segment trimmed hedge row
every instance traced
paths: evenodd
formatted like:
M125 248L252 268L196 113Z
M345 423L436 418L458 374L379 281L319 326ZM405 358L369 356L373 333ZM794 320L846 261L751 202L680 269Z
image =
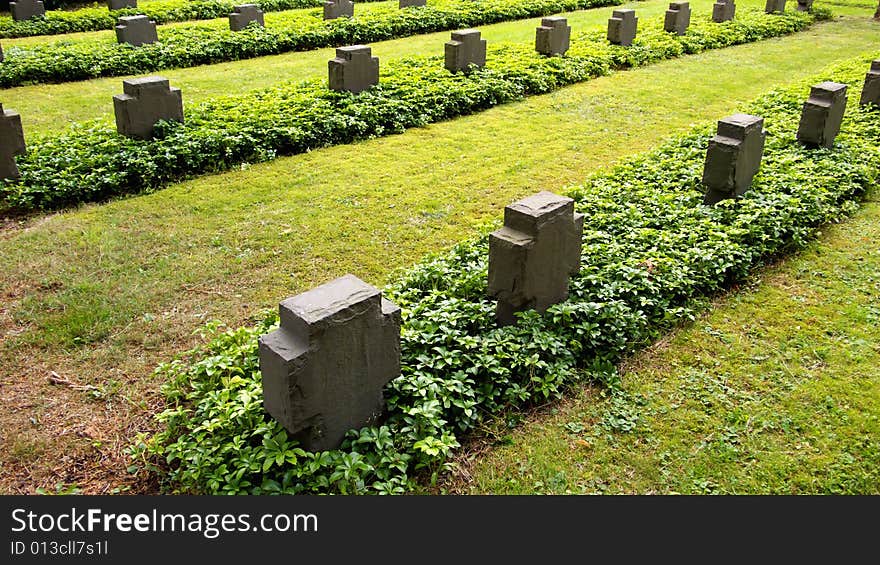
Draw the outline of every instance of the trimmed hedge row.
M254 25L239 32L231 32L223 21L159 28L159 42L136 47L109 39L62 42L26 48L10 47L5 54L5 61L0 64L0 88L33 83L74 81L107 76L122 76L173 68L181 68L325 47L368 43L426 33L528 18L581 9L620 4L624 0L484 0L480 2L453 0L436 0L431 6L400 10L396 5L382 6L366 14L324 21L320 10L277 13L266 28Z
M535 52L531 45L492 45L486 68L469 74L447 72L440 57L407 58L383 66L380 85L357 95L329 90L325 81L313 80L297 84L289 83L243 96L212 99L187 110L184 123L159 123L159 139L145 142L122 137L109 124L95 121L76 126L64 134L31 140L28 153L17 160L22 175L19 182L0 184L0 199L9 207L21 209L47 209L152 189L192 175L223 170L245 163L263 161L282 155L384 135L488 108L523 96L543 93L620 69L702 51L774 37L805 29L816 16L798 12L777 16L746 10L736 21L718 24L707 21L696 23L684 37L664 32L658 21L643 23L643 30L632 47L610 46L600 30L576 36L567 57L547 58Z
M0 38L10 38L107 30L113 29L120 16L143 14L148 16L160 25L165 23L228 17L234 5L242 3L234 0L162 0L146 3L134 9L128 8L111 12L105 4L85 7L75 11L59 10L46 12L45 17L22 21L14 21L10 16L0 17ZM323 0L263 0L257 3L264 12L274 12L295 9L321 7ZM383 0L359 0L359 2L374 2Z
M500 328L494 323L494 304L487 297L487 235L425 260L386 288L385 295L403 308L402 375L387 385L388 416L379 426L350 431L340 450L305 453L263 409L256 337L276 327L276 314L254 327L216 333L208 344L158 368L169 407L157 417L165 428L152 437L140 436L133 451L141 464L161 474L169 491L216 493L401 493L413 488L415 471L438 471L460 435L474 430L490 415L560 396L571 385L588 378L616 389L615 364L623 356L651 342L677 322L693 318L713 294L742 279L767 258L805 244L822 224L839 220L859 207L855 199L877 182L880 169L880 110L851 103L834 149L807 149L795 140L801 108L812 83L830 79L851 84L850 102L856 101L870 58L862 58L794 87L767 94L743 110L764 117L768 135L763 163L750 191L740 201L727 200L714 207L702 206L701 174L707 145L715 127L706 126L592 178L570 192L578 212L585 214L581 271L571 280L569 301L551 307L545 315L523 312L516 326Z

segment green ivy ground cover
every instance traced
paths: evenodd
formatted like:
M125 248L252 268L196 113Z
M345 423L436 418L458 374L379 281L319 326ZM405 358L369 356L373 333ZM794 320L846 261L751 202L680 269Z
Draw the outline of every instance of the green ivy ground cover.
M93 5L76 10L57 10L47 11L44 17L17 22L8 16L0 17L0 38L11 38L44 35L52 35L113 29L119 17L141 14L147 15L159 25L164 23L219 18L228 16L234 5L239 3L232 0L158 0L153 2L143 3L136 8L127 8L110 12L106 4ZM264 12L271 12L294 9L320 7L323 0L263 0L257 3ZM359 0L369 2L378 0Z
M34 83L75 81L105 76L121 76L172 68L188 67L324 47L367 43L425 33L462 28L589 8L619 4L623 0L485 0L478 2L455 0L435 0L430 6L400 10L395 2L359 16L324 21L322 10L294 11L277 14L266 28L255 25L238 32L230 31L224 21L159 28L159 42L136 47L117 43L115 38L90 39L83 41L64 41L29 47L10 46L0 67L0 88Z
M185 124L161 123L157 140L146 142L121 137L109 123L90 122L76 126L66 133L29 140L29 153L18 159L21 180L0 185L0 196L7 207L25 210L53 208L152 189L186 177L322 147L400 132L412 127L471 113L528 95L544 93L617 70L692 53L779 36L807 28L817 15L795 12L771 16L757 11L744 11L735 21L719 24L706 21L695 23L684 37L664 32L659 21L648 21L632 47L609 45L601 29L575 36L567 57L547 58L536 53L530 45L491 45L486 69L466 74L446 72L441 57L415 57L383 65L379 86L357 95L328 90L323 80L287 84L242 96L213 99L187 110Z
M751 269L771 258L808 242L820 225L839 220L856 209L859 196L876 183L880 166L880 109L856 105L870 58L862 57L800 84L764 95L742 111L764 117L768 135L761 169L744 198L710 207L702 206L701 172L713 126L705 126L590 179L568 192L585 218L581 271L571 280L569 301L551 307L546 314L522 313L517 325L501 328L494 323L494 303L486 297L488 242L486 235L424 260L384 289L385 295L403 308L402 374L385 388L388 410L382 425L351 431L339 450L317 453L302 451L263 410L256 337L274 329L278 316L271 314L258 326L215 333L208 344L158 368L169 407L157 417L165 429L152 437L140 437L134 450L140 464L161 474L169 491L217 493L401 493L413 488L415 474L442 471L444 458L459 445L457 438L478 428L487 416L561 396L569 386L587 380L608 384L617 378L614 365L622 356L648 344L679 321L693 318L714 294L747 277ZM841 132L833 149L808 149L795 140L800 113L810 85L827 79L850 84L850 102Z

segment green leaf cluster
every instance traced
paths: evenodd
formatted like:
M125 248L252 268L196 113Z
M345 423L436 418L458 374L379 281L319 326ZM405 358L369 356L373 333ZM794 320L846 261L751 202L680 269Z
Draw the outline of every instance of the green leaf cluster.
M304 452L263 410L256 338L276 327L275 313L254 327L215 332L208 344L158 368L169 407L158 416L166 428L152 437L141 436L133 452L142 463L160 471L169 491L217 493L398 493L410 490L419 474L440 472L461 437L478 429L488 416L560 397L572 384L588 379L614 388L614 365L621 357L653 341L675 324L694 317L714 294L747 277L753 268L808 241L822 224L839 220L856 209L859 196L877 183L880 166L880 109L851 103L833 149L810 149L795 141L800 112L811 83L833 80L850 84L850 101L856 101L871 58L862 58L833 69L811 81L764 95L742 111L764 117L768 135L762 167L746 196L711 207L702 206L701 172L713 127L702 127L594 177L569 192L585 219L581 271L571 279L569 299L544 313L522 312L516 325L500 328L493 321L494 304L487 296L487 234L428 258L392 282L383 292L402 308L402 374L386 386L387 415L378 425L350 432L340 449L317 453ZM632 429L638 418L623 406L612 406L602 425L615 429Z
M499 44L490 46L486 68L468 73L449 73L440 56L401 59L381 67L380 85L359 94L330 91L322 81L289 83L239 96L216 98L186 109L185 123L159 123L157 140L139 141L120 136L107 122L86 122L58 135L28 140L28 153L17 159L22 179L0 185L0 197L10 209L49 209L154 189L183 178L315 149L384 135L481 110L529 95L541 94L623 68L639 66L686 54L779 36L807 28L814 20L814 15L797 12L777 16L746 10L736 21L719 24L708 21L696 22L688 33L680 37L663 31L660 20L647 22L631 48L608 44L604 30L597 29L576 35L566 57L546 57L536 53L531 44Z

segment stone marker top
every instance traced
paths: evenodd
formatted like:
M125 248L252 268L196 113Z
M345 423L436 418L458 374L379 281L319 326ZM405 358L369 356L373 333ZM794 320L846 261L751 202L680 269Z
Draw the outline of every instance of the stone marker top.
M717 130L716 141L723 141L728 138L731 142L741 141L745 139L748 131L757 128L763 128L764 118L746 114L738 113L730 116L719 121Z
M831 100L834 96L847 90L847 84L836 83L830 81L826 81L811 87L810 98L814 97L822 99Z
M562 214L571 214L573 209L573 199L565 197L546 191L542 191L506 206L504 213L504 226L532 235L537 234L541 227Z
M293 331L302 331L307 326L313 329L326 327L333 323L348 319L370 307L373 303L381 301L382 310L384 314L392 313L399 309L387 300L381 299L381 291L353 275L348 274L284 301L280 303L281 327Z
M143 93L151 91L158 91L165 92L170 88L169 79L159 76L149 76L140 78L123 80L123 92L134 97L138 97Z
M347 46L336 48L336 57L350 60L356 55L360 54L371 55L371 47L364 45L355 45L351 46Z
M541 21L541 25L545 27L561 27L567 25L567 18L560 16L551 16L549 17L543 17Z
M669 5L669 9L674 10L685 10L689 8L689 2L671 2Z
M117 19L119 24L126 24L134 22L135 23L140 22L145 20L149 21L149 17L146 15L135 15L131 16L119 16Z
M249 3L244 4L233 5L233 12L240 12L244 10L259 10L259 4Z
M613 17L618 17L622 18L635 17L635 9L614 9L613 12Z
M459 41L466 41L469 39L479 39L481 32L477 29L464 29L466 30L452 31L451 36L452 40Z

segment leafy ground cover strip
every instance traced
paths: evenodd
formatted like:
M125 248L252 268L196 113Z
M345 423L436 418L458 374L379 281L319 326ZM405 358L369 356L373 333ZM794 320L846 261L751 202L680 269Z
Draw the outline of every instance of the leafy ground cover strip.
M111 11L104 5L87 6L77 10L51 10L46 12L45 17L16 22L9 16L0 17L0 38L11 38L44 35L53 35L70 33L113 29L119 17L141 14L147 15L159 25L170 22L176 22L227 17L237 3L230 0L159 0L152 2L142 3L138 7ZM265 13L293 9L321 7L322 0L263 0L257 4ZM379 0L359 0L368 2Z
M530 45L501 45L491 48L486 69L468 74L446 72L439 57L408 58L385 66L379 86L357 95L328 90L321 80L286 84L245 96L221 98L200 104L187 113L185 123L164 123L159 125L159 139L148 143L119 136L110 124L94 122L82 124L61 135L38 138L30 143L28 154L18 159L21 181L2 185L0 194L8 207L25 210L53 208L156 188L177 179L321 147L399 132L409 128L485 109L527 95L539 94L627 67L643 65L684 54L759 40L803 30L815 19L813 15L793 12L779 17L752 11L727 24L698 23L683 37L663 32L658 22L651 22L631 48L609 45L598 30L574 39L569 57L546 58L536 53Z
M608 383L617 379L614 362L649 343L682 319L692 319L713 294L744 278L767 259L806 244L821 225L841 219L858 208L857 198L876 183L880 164L880 110L851 104L834 149L807 149L795 139L802 105L812 83L830 79L850 84L850 100L857 100L869 57L837 67L808 83L770 92L743 110L764 117L768 135L762 167L746 197L711 207L702 206L701 174L708 141L715 127L703 127L590 179L568 192L585 218L581 271L571 281L569 299L541 315L526 311L515 326L498 328L494 321L494 303L486 298L488 242L487 235L426 259L385 288L385 295L403 308L402 374L385 388L388 412L382 425L351 431L339 450L314 453L304 451L263 411L256 337L275 328L277 316L271 313L257 326L216 333L208 344L158 368L169 407L157 416L166 428L152 437L139 437L133 450L141 465L162 475L169 491L217 493L401 493L413 488L413 474L442 472L445 457L459 445L457 438L478 428L485 416L561 396L569 386L585 379Z
M159 29L159 42L136 47L118 43L111 38L73 42L59 42L25 48L10 46L0 67L0 87L46 82L63 82L107 76L120 76L173 68L188 67L323 47L367 43L419 34L547 15L555 13L619 4L623 0L485 0L479 3L459 0L438 0L430 6L400 10L395 2L359 16L324 21L320 10L289 12L277 15L267 27L253 25L243 31L231 32L223 21L208 24L188 24Z

